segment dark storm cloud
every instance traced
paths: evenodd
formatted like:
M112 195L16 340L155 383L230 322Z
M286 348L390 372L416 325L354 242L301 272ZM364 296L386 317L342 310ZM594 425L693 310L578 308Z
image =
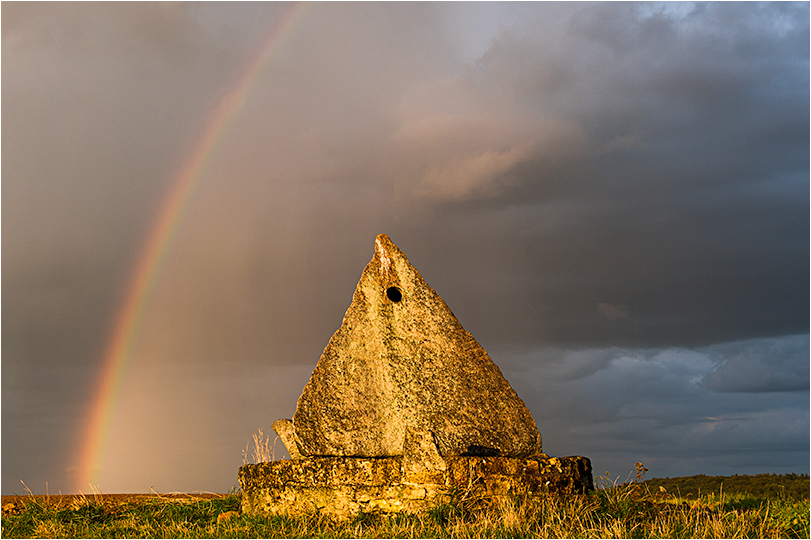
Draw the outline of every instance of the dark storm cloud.
M523 27L508 29L469 74L466 92L509 103L510 115L536 127L496 141L498 130L487 132L490 146L505 145L498 154L504 169L486 171L489 189L460 194L489 200L448 204L444 211L458 212L460 222L475 215L471 230L482 259L512 253L510 265L521 265L520 277L509 291L509 302L531 318L526 330L493 327L493 335L518 334L514 337L531 341L530 328L546 328L546 339L561 342L593 342L646 345L699 345L757 334L780 335L808 328L808 26L803 5L697 5L690 13L666 13L667 6L608 4L575 11L569 23L546 32L543 23L530 18L527 28L537 23L543 30L534 33ZM542 155L531 144L539 140L537 127L551 123L566 126L541 138L541 149L554 148ZM599 305L626 305L628 317L607 319ZM505 229L510 231L495 251L490 237L502 236ZM483 273L479 286L497 277ZM490 305L508 301L488 298ZM528 304L542 308L533 315Z
M709 388L721 392L778 392L807 391L809 387L809 335L801 335L783 339L769 339L749 341L730 345L720 345L709 347L708 351L723 359L718 368L711 372L704 378L704 382Z
M386 231L502 368L532 409L550 452L585 454L619 472L643 458L671 474L807 469L809 289L809 11L806 3L581 3L373 4L309 4L280 41L212 152L160 271L137 334L118 409L102 490L230 489L244 443L256 427L290 415L299 391L345 311L376 234ZM163 198L205 129L212 113L292 6L286 3L3 3L3 201L3 491L17 490L18 480L72 490L72 455L94 393L97 372L132 272ZM198 461L175 459L205 449Z
M596 475L608 470L623 477L633 470L633 463L641 460L657 477L696 474L711 468L721 474L759 473L768 470L792 471L808 460L809 417L808 406L808 335L725 343L697 349L594 349L565 350L544 348L522 352L491 350L521 397L527 402L544 437L545 450L556 455L584 453L593 459ZM800 384L792 384L780 375L787 370L799 374ZM771 364L782 364L769 371L758 367ZM753 371L740 374L754 365Z

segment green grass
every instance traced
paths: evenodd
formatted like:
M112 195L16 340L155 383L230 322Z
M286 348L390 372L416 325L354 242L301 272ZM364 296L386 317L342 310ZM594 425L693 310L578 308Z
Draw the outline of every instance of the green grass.
M702 494L745 493L761 498L791 498L799 500L809 497L809 474L758 474L754 475L715 476L700 475L672 478L655 478L644 481L652 490L656 490L661 486L671 493L677 493L684 497L698 497Z
M50 506L44 497L28 504L20 512L2 517L2 538L34 537L47 538L62 537L219 538L273 537L290 538L482 538L569 537L592 538L645 538L750 537L809 538L809 501L786 498L762 498L744 494L707 495L697 499L682 499L661 491L652 492L642 484L632 483L625 485L609 485L587 496L563 498L551 497L526 500L504 499L497 501L461 500L435 507L423 514L383 516L366 514L343 522L317 515L264 517L240 515L218 522L218 515L240 509L240 494L233 494L218 498L180 502L156 498L127 504L100 503L90 497L67 507Z

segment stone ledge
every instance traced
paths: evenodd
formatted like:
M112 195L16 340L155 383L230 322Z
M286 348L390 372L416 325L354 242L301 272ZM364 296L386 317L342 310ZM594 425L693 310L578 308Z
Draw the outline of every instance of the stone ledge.
M315 511L343 518L363 512L395 513L400 512L415 513L447 500L455 492L463 492L473 497L520 496L539 496L551 493L563 495L583 494L594 488L590 460L582 456L564 457L513 458L505 457L443 457L444 468L416 469L400 456L379 458L359 457L313 457L245 465L239 471L243 512L258 514L295 514Z

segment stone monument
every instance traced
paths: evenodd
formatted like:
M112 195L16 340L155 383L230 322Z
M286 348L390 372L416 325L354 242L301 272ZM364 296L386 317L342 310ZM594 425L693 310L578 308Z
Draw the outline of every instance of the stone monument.
M362 274L340 328L332 336L303 391L292 419L277 420L272 426L293 459L241 466L239 474L244 512L289 513L312 510L342 516L371 511L394 512L422 510L463 489L471 496L532 495L551 492L578 494L593 488L590 461L583 457L551 458L542 452L541 436L528 409L478 342L461 325L446 304L384 233L375 239L375 254Z

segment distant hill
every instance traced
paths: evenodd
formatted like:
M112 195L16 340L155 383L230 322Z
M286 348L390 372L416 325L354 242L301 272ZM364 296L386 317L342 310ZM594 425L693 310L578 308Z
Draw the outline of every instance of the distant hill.
M652 478L644 482L652 492L656 492L661 485L671 494L691 498L710 493L746 493L755 497L768 498L788 497L797 500L809 499L810 484L808 474L792 474L783 475L771 474L720 476L713 476L699 475L686 477L666 478Z

